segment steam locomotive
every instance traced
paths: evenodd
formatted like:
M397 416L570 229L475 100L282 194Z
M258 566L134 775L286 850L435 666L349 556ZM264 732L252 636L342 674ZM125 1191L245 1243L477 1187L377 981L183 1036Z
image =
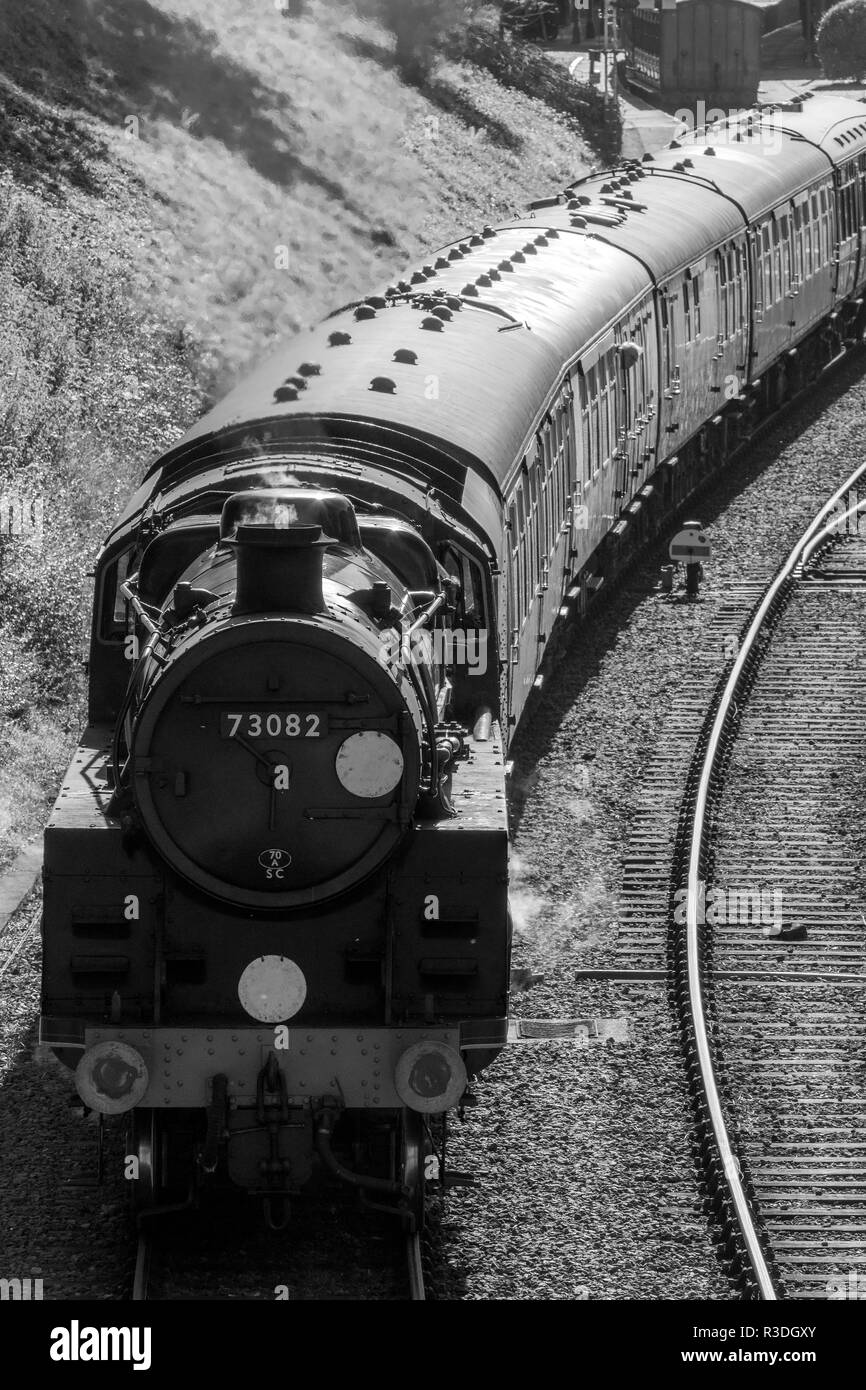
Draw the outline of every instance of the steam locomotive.
M331 1174L412 1224L420 1221L440 1123L507 1041L510 967L505 753L567 614L578 615L753 427L862 337L866 261L866 109L851 100L818 95L786 108L746 112L685 136L656 157L586 177L501 226L464 237L391 286L334 314L239 386L150 468L97 561L90 666L89 722L45 832L42 1039L73 1067L82 1101L100 1114L128 1114L143 1210L184 1205L209 1184L228 1182L261 1196L275 1225L311 1179Z

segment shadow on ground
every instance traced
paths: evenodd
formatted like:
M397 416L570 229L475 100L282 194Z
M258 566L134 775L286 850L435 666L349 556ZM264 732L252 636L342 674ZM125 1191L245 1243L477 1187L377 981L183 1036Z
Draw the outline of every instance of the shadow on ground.
M401 73L404 81L413 86L435 106L458 119L470 130L483 133L494 144L507 150L518 151L523 147L523 140L506 125L483 111L471 101L466 91L431 74L420 76L413 82ZM370 40L354 35L343 35L343 40L348 50L357 56L375 62L387 70L398 70L394 52Z
M329 197L349 205L342 186L324 176L297 152L307 142L290 96L265 84L259 76L220 48L218 35L194 21L170 16L145 0L3 0L0 28L4 98L11 108L0 120L0 156L15 162L29 182L56 182L58 171L87 189L95 182L86 160L106 156L98 141L76 129L71 116L82 111L124 131L131 119L139 120L141 137L147 139L147 121L166 121L199 138L216 139L272 183L288 188L299 180L319 186ZM51 114L50 107L61 107L63 115Z

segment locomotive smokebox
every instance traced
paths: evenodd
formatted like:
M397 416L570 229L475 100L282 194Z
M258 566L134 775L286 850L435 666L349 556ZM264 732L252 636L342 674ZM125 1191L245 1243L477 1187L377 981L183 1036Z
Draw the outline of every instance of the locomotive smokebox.
M235 546L237 559L237 587L233 614L241 615L270 612L326 613L322 585L323 553L329 543L318 526L296 525L285 527L242 523L228 544Z

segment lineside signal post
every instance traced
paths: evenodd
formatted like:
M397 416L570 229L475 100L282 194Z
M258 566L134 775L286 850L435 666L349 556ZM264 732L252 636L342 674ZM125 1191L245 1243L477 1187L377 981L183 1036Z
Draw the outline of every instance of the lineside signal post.
M698 521L688 521L679 533L674 537L669 546L669 558L678 563L684 563L686 568L686 596L691 600L697 598L700 580L703 576L702 561L711 559L711 546Z

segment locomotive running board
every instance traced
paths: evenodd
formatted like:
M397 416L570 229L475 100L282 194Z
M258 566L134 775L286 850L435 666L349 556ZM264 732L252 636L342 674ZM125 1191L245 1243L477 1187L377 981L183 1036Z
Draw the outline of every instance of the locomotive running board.
M528 1044L555 1041L570 1041L579 1046L586 1046L591 1043L614 1042L627 1042L629 1038L628 1018L623 1017L618 1018L530 1019L522 1018L509 1020L507 1040L509 1046L515 1044Z

